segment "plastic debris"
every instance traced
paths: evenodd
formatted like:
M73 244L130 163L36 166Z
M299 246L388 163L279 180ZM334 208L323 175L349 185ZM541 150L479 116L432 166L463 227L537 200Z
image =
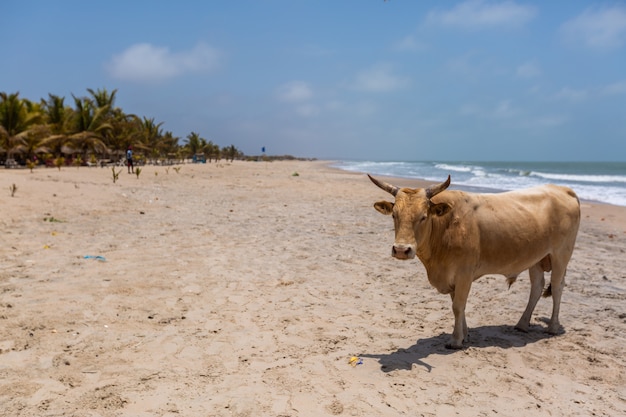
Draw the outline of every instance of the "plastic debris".
M106 261L106 258L102 256L98 255L97 256L91 255L86 255L85 254L84 259L93 259L101 261Z
M363 362L361 358L354 356L352 356L349 361L349 364L354 367L357 365L359 365L363 364Z

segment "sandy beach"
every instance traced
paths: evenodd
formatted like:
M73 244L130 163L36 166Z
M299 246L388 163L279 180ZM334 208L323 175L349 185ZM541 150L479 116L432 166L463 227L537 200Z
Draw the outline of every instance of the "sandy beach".
M322 161L239 162L179 165L178 173L173 167L145 166L138 178L123 171L114 184L110 168L83 168L2 170L0 208L0 415L5 416L427 416L626 416L626 208L583 202L581 230L568 271L560 316L563 333L553 337L544 332L553 303L543 298L535 310L529 334L513 330L525 307L530 286L525 272L509 290L503 276L486 276L474 283L466 311L471 341L466 349L458 351L444 349L453 325L450 298L431 288L419 260L401 262L389 256L394 234L392 220L374 211L373 202L389 198L363 175L335 170ZM403 185L419 186L419 182L403 180ZM355 355L361 362L353 366L348 362Z

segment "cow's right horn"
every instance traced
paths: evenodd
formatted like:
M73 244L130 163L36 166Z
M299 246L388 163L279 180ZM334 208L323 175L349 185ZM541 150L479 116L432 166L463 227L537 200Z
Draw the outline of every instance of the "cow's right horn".
M451 180L450 175L448 175L448 177L446 181L440 184L434 185L431 186L426 189L426 194L428 199L432 198L433 197L448 188L450 184Z
M396 195L399 189L398 187L392 185L385 182L380 181L372 177L371 175L367 174L370 180L376 185L380 188L396 197Z

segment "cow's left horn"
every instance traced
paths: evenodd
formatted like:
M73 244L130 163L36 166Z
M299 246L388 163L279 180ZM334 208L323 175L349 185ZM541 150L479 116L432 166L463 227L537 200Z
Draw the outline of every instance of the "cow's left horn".
M380 181L372 177L371 175L367 174L370 180L376 185L380 188L396 197L396 195L399 189L398 187L392 185L385 182Z
M426 189L426 194L428 199L429 199L448 188L450 184L451 180L450 175L448 175L448 177L446 181L440 184L434 185L431 186Z

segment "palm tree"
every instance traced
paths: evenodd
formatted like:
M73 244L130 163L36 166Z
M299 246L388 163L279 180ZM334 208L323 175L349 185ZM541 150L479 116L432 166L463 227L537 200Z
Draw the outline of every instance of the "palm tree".
M4 92L0 92L0 156L6 153L9 158L16 154L32 158L36 153L49 152L54 153L56 157L75 151L80 154L82 160L88 160L89 153L113 153L121 155L129 145L134 145L147 156L154 159L164 157L171 159L175 156L179 158L203 152L207 155L210 163L213 158L217 161L224 155L231 160L241 154L233 145L222 149L217 145L201 137L199 133L191 132L187 137L187 144L181 148L178 137L169 132L162 133L163 122L158 123L152 118L138 116L126 113L115 105L117 90L108 91L104 89L87 89L89 96L79 98L73 95L74 107L66 105L64 97L48 94L48 100L41 99L36 103L19 97L19 93L9 94Z
M28 100L19 98L19 92L11 94L4 92L0 92L0 148L4 148L8 159L12 159L14 153L20 153L28 135L32 133L35 126L40 123L42 119L41 108Z
M213 158L217 163L221 157L220 153L220 149L219 145L214 144L211 140L204 147L204 151L208 158L210 163Z
M111 113L108 120L111 128L104 133L103 140L110 152L116 155L116 157L123 155L128 146L135 145L140 142L142 130L142 122L140 118L132 114L125 114L121 109L116 107Z
M71 128L71 122L74 113L70 106L65 106L64 102L65 98L50 94L48 101L41 100L42 107L44 116L44 120L48 129L48 135L42 141L41 145L47 149L47 152L51 152L57 157L61 156L63 146L69 144L69 131Z
M36 161L36 155L39 154L48 153L50 150L45 139L49 136L49 131L46 125L41 124L30 129L28 134L22 138L16 146L14 146L13 151L21 155L25 155L28 160L33 162Z
M240 157L241 152L233 145L229 145L231 146L225 147L222 149L222 153L228 161L229 158L232 163L236 157Z
M188 152L189 156L193 156L197 154L198 152L202 147L202 140L199 134L195 132L191 132L187 137L187 143L185 147Z
M69 122L71 117L72 111L70 107L66 107L64 103L65 98L57 96L58 95L49 94L49 98L47 101L41 100L41 104L45 117L45 121L49 127L52 134L62 134L66 133L69 126Z
M172 159L173 156L180 157L179 146L178 141L179 143L179 138L173 135L173 133L167 130L162 137L160 142L160 148L164 155L168 157L168 159Z
M100 108L108 107L110 111L113 111L114 109L115 96L117 92L117 89L115 89L109 94L106 89L99 89L95 91L89 88L87 90L90 94L95 102L96 106Z
M163 122L159 123L155 123L154 118L147 119L149 118L144 117L141 123L141 129L139 135L139 140L140 142L137 146L146 152L146 154L155 159L160 156L159 143L162 136L161 126Z
M105 153L107 149L102 136L113 127L107 120L107 115L110 109L109 106L97 107L92 99L86 98L78 98L73 96L75 103L75 107L72 123L72 129L69 138L73 148L79 150L84 160L86 160L87 154L90 151L97 153Z

